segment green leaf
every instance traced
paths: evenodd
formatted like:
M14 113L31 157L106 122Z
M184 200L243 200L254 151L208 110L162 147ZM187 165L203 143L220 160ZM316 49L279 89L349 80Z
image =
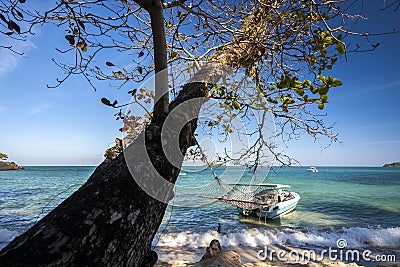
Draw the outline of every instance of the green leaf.
M214 120L216 121L209 121L207 125L208 126L212 127L213 126L217 125L221 122L218 120Z
M186 14L179 11L178 12L178 17L179 19L183 19L184 18Z
M81 48L82 52L86 52L88 50L88 46L86 42L82 41L80 41L75 45L79 48Z
M372 48L375 49L380 45L379 41L378 43L372 45Z
M84 42L80 41L76 44L76 48L77 47L82 49L84 45Z
M20 11L15 9L15 11L19 17L23 19L23 15Z
M346 49L345 50L345 46L344 44L339 42L339 43L336 44L336 49L340 54L344 54Z
M118 77L122 75L122 72L120 71L115 71L117 72L113 72L113 75L116 77Z
M312 84L310 80L304 80L303 82L303 86L306 87L312 86L310 85Z
M175 60L177 57L177 52L173 51L172 50L169 54L169 58L172 60Z
M328 101L328 96L326 95L321 95L321 97L320 98L323 103L329 102Z
M88 50L88 46L86 42L85 42L81 50L83 51L81 52L86 52Z
M302 96L306 93L305 92L303 89L299 89L295 88L293 89L298 95Z
M128 91L128 94L131 94L133 96L136 94L137 90L138 89L133 89L132 91Z
M231 128L230 129L230 125L224 124L222 126L228 133L232 133L233 132Z
M326 78L326 84L328 85L332 85L333 80L331 76L329 74Z
M101 102L105 105L110 106L112 106L110 101L106 98L101 98Z
M0 152L0 160L7 160L8 159L8 155L4 153Z
M3 22L8 23L8 21L4 16L4 15L0 13L0 18Z
M328 83L326 81L326 77L322 76L323 75L318 75L317 78L324 84Z
M15 21L10 20L9 22L8 20L8 29L11 30L15 30L18 34L19 32L19 35L21 30L19 25L14 22Z
M310 89L313 94L317 94L319 90L318 91L318 87L312 86L310 86Z
M67 35L66 34L65 39L67 39L70 45L73 46L75 44L75 40L73 35Z
M321 95L325 95L327 94L329 90L329 86L326 85L322 86L319 90L319 94Z
M241 108L241 106L239 102L235 101L232 102L233 107L237 110L240 110Z
M321 103L319 104L318 105L318 109L323 110L324 109L324 105L325 104Z
M331 85L335 87L340 86L342 86L343 82L342 84L342 81L336 78L332 78L334 79L332 80Z

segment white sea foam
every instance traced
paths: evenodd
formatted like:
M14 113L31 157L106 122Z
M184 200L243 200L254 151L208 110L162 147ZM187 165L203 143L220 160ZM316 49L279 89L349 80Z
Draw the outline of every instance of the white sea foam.
M373 247L400 248L400 227L386 228L367 228L356 227L352 228L315 230L304 230L280 229L266 229L265 231L258 229L247 229L236 232L225 234L220 234L215 231L204 233L185 232L177 233L167 233L157 236L153 244L158 246L179 247L188 247L195 248L208 246L212 239L216 239L220 240L222 246L229 247L240 245L251 247L257 247L267 245L282 245L305 246L330 247L337 247L336 243L338 239L346 239L348 248Z
M13 239L18 235L18 232L14 231L12 231L2 228L4 229L0 229L0 249L1 249L7 245Z

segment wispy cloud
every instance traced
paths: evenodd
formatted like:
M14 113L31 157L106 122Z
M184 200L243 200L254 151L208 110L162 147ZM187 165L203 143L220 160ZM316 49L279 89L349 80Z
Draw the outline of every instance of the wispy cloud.
M354 90L348 92L342 95L336 97L336 99L344 99L348 101L353 101L353 97L360 96L364 96L371 93L375 93L380 91L389 89L396 90L400 87L400 81L394 81L392 82L384 83L367 87L362 90L358 90L354 91Z
M400 86L400 81L392 81L394 82L390 82L377 85L373 86L368 89L363 92L372 92L381 90L389 88L398 87Z
M360 129L379 129L388 128L397 127L398 125L398 123L378 123L376 124L372 124L358 125L354 125L355 128Z
M400 144L400 140L386 140L382 141L377 141L367 142L363 144L370 145L377 145L392 144Z
M35 107L31 109L28 113L29 116L33 116L43 112L48 109L54 106L52 105L47 104L43 105L40 105Z
M24 60L24 56L11 51L8 49L0 49L0 76L4 75L9 72L15 69L18 65L18 64ZM18 52L19 53L25 53L31 49L35 47L35 46L29 38L28 38L24 41L20 41L11 39L7 40L7 46L12 46L13 50Z
M17 55L12 53L13 52L8 51L5 49L0 49L0 76L3 75L9 71L15 69L18 63Z

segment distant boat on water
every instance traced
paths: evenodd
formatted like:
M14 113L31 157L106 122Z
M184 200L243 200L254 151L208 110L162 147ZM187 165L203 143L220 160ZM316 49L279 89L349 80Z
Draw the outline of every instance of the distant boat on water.
M319 171L318 170L316 167L309 167L311 168L307 169L308 170L315 173Z
M188 174L186 173L179 173L179 176L186 176Z

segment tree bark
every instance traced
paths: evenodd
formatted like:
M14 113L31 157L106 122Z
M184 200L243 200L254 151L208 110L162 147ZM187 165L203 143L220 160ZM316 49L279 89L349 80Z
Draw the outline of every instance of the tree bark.
M159 0L151 2L153 3L148 9L149 14L150 14L152 31L154 51L155 78L155 101L153 115L153 120L159 122L164 120L168 113L169 96L168 91L168 86L167 51L166 36L164 22L163 8L162 1Z
M154 236L161 223L167 204L155 199L150 196L137 184L136 179L144 177L151 177L153 167L168 181L175 184L179 171L179 166L173 166L163 154L160 131L163 125L152 122L142 134L122 153L115 160L103 162L94 172L85 184L56 208L26 232L15 239L0 252L0 266L152 266L157 259L157 255L151 251L151 244ZM189 99L206 96L211 85L204 83L186 84L175 101L170 104L170 109ZM183 155L189 146L193 145L194 132L197 126L197 119L186 124L178 134L180 147L182 155L176 155L182 163ZM129 160L134 161L134 168L128 168L124 154L130 156ZM173 197L172 192L165 200ZM151 161L146 160L147 156Z

